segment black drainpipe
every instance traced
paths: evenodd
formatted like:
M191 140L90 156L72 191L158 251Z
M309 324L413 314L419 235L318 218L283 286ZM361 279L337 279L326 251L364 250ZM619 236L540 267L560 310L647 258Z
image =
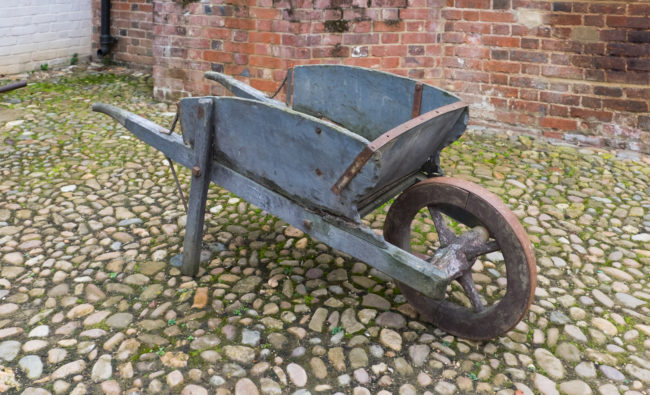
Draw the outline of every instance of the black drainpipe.
M118 40L110 35L110 9L111 7L110 0L101 0L101 24L100 43L100 47L97 51L97 55L101 58L109 53L111 45Z

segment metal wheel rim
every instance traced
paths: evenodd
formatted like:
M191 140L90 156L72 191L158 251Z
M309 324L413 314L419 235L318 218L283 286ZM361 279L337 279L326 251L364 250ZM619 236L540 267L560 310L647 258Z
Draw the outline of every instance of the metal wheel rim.
M534 253L525 231L514 214L508 209L498 197L481 187L468 181L444 177L438 177L421 182L406 190L394 203L389 210L384 227L384 236L387 241L407 251L411 251L410 238L410 225L412 220L422 207L435 206L448 215L449 211L456 211L454 217L461 222L471 226L477 221L487 228L490 234L498 243L505 260L507 284L506 293L501 300L478 313L445 300L437 301L424 296L406 284L397 283L400 289L407 299L419 312L422 319L430 322L449 333L462 337L475 340L484 340L496 337L510 330L522 319L532 302L536 283L536 269Z

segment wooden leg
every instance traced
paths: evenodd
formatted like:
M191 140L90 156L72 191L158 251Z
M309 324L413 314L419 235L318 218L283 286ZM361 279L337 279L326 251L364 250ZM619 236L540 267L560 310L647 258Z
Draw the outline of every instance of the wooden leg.
M189 104L187 108L183 108L184 115L192 116L195 124L194 133L194 161L195 165L192 169L192 179L190 188L187 217L182 259L181 272L185 275L194 276L198 273L201 250L205 212L207 197L210 181L210 176L212 157L212 147L213 125L212 120L213 104L211 99L204 98Z

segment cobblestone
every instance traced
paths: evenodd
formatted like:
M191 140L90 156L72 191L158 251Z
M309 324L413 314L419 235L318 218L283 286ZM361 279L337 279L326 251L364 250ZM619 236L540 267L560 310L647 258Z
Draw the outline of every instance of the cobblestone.
M151 101L150 75L113 68L117 74L102 74L92 68L81 74L62 72L0 98L0 384L18 393L180 393L185 394L382 393L488 393L646 394L650 383L650 246L650 161L617 160L615 152L554 145L530 138L525 145L508 135L484 135L477 128L443 151L442 166L449 175L474 181L499 195L522 222L535 248L539 270L535 301L521 323L506 335L482 344L451 336L420 320L393 282L375 269L333 249L212 184L209 188L202 268L196 278L185 277L167 262L181 251L186 217L164 157L104 116L90 112L92 101L113 103L169 126L176 107ZM499 293L506 281L499 271L500 254L489 254L474 265L474 280L488 292ZM364 223L380 234L388 205L364 217ZM189 189L189 170L177 169L182 188ZM432 247L436 241L423 234L420 245ZM421 229L430 229L433 224L418 220Z

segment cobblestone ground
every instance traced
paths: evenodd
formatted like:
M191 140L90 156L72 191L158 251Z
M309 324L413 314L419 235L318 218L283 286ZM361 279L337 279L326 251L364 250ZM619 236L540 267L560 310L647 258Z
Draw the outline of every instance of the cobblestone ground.
M107 117L89 111L94 101L114 103L169 126L173 109L152 102L149 76L100 74L96 71L79 74L63 73L0 97L0 390L28 394L95 393L270 394L293 393L413 394L418 393L581 394L648 394L650 385L650 172L649 162L617 160L614 154L521 139L468 135L445 151L443 166L452 175L477 182L502 197L524 225L536 249L539 272L535 300L524 320L507 335L482 344L450 336L419 320L397 288L381 273L313 239L212 184L210 188L203 268L196 278L185 277L167 263L182 244L185 215L163 156L138 141ZM487 258L475 267L477 280L498 289L501 274ZM385 211L378 211L365 219L372 228L381 230ZM181 183L188 190L189 173L180 169Z

